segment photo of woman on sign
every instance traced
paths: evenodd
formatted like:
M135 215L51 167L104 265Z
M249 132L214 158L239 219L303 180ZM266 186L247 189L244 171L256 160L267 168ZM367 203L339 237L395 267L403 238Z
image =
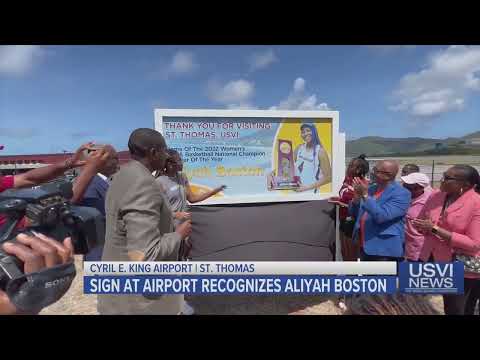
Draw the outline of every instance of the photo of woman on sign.
M304 143L297 146L294 152L295 170L295 174L300 177L301 182L301 186L294 191L300 192L313 191L314 193L318 192L318 188L323 185L327 184L331 182L331 164L327 153L322 145L316 128L313 124L303 123L300 128L302 138Z

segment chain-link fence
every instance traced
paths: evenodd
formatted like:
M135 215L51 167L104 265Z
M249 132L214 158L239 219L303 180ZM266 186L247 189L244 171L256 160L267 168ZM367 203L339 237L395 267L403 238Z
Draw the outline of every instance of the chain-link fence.
M454 165L461 164L470 165L474 167L480 172L480 156L440 156L436 157L422 157L400 158L368 158L370 165L370 169L372 169L376 161L384 159L395 160L399 161L400 165L400 169L407 164L415 164L419 166L421 172L429 176L432 181L432 186L438 188L440 184L440 181L445 171ZM347 158L347 165L351 158ZM400 177L400 174L397 175L397 181Z
M439 187L441 178L446 171L452 166L457 164L451 163L447 163L439 161L432 160L432 163L429 165L419 165L420 171L428 175L432 181L433 187ZM480 172L480 161L475 163L466 164L475 167Z

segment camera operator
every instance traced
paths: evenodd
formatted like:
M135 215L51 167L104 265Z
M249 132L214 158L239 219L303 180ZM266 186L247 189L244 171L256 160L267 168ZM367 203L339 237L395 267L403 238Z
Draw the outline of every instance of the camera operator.
M35 237L24 234L18 235L16 239L17 243L7 242L2 245L2 249L8 254L16 257L22 261L24 265L24 274L31 274L63 264L73 261L73 247L70 237L64 240L63 244L42 234L35 233ZM33 314L38 313L41 309L33 313L26 313L16 307L9 297L6 292L0 290L0 315L8 315Z
M66 238L62 244L42 234L32 233L18 235L15 242L7 242L1 245L1 249L8 255L15 257L23 263L23 273L30 276L31 285L35 286L39 283L51 276L48 270L63 265L73 263L73 246L70 238ZM28 171L22 174L10 176L0 176L0 193L8 189L16 189L32 187L55 179L67 171L84 165L85 161L81 160L82 152L93 145L89 143L81 146L72 157L63 162ZM44 300L59 300L54 293L46 294L44 298L37 298L34 305L30 304L29 308L35 307L36 311L26 312L21 310L14 303L23 304L27 302L23 297L28 296L28 291L21 291L14 296L21 294L13 301L6 291L0 291L0 314L38 313L41 309L36 303L40 304ZM5 224L7 220L4 214L0 214L0 228ZM17 224L17 229L26 227L25 218ZM68 274L72 280L74 275L74 268L65 270ZM70 283L64 289L68 289Z
M81 160L83 151L91 148L93 143L87 143L78 148L74 155L66 161L31 170L22 174L6 176L0 176L0 193L9 189L16 189L32 187L55 179L59 177L69 170L85 165L85 161ZM6 220L4 216L0 214L0 227L4 224ZM19 225L22 226L23 222Z

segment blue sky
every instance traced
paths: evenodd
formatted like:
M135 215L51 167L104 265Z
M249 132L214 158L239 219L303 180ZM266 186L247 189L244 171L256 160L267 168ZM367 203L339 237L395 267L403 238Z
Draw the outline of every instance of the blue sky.
M101 143L110 143L121 150L125 150L129 134L136 127L153 127L154 108L187 108L328 109L340 111L340 127L350 139L365 136L405 137L410 136L435 137L461 136L480 129L480 47L476 46L0 46L0 144L6 146L1 155L72 151L80 144L91 140Z

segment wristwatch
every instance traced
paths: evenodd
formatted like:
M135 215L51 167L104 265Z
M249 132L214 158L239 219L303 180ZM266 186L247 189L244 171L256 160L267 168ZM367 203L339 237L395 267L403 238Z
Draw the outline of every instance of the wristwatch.
M438 234L439 227L436 225L434 225L431 230L431 233L435 235L439 235Z
M364 194L363 196L362 194L362 197L365 201L368 197L368 194Z

